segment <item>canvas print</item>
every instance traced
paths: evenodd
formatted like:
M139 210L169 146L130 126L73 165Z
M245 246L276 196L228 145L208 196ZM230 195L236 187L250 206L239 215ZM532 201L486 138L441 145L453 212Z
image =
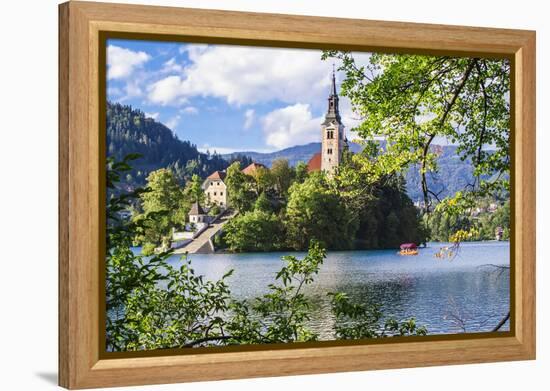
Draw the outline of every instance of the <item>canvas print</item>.
M133 39L107 39L105 77L107 199L105 279L105 351L120 352L339 341L401 340L414 336L455 335L471 336L481 333L503 333L510 330L510 245L511 233L510 62L506 59L359 52L152 41Z

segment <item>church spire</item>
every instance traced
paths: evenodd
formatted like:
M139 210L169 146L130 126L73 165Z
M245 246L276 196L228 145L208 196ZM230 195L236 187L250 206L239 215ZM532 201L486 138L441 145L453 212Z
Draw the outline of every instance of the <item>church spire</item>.
M336 86L335 75L335 66L333 63L332 80L331 89L330 93L330 97L337 96Z
M332 122L336 122L341 123L341 120L339 112L339 98L337 93L335 75L335 68L333 63L332 82L330 92L328 99L328 108L323 125L327 125Z

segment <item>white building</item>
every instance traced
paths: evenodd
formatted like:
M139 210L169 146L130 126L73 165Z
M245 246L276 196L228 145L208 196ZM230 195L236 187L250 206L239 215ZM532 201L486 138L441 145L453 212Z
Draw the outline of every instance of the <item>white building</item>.
M189 219L190 223L199 224L206 223L207 217L206 213L204 211L198 202L196 202L192 204L189 214Z
M206 195L206 203L210 206L215 204L223 208L227 208L227 187L224 181L227 173L220 171L215 171L203 182L202 187Z

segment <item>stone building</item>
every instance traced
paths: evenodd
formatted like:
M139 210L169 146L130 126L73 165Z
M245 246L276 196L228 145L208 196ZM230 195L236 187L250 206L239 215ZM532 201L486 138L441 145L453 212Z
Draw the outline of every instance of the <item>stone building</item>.
M344 150L347 148L347 141L339 110L339 99L336 88L335 74L333 69L331 88L328 100L328 105L325 119L321 125L321 151L313 156L308 163L308 171L317 171L322 170L330 174L341 163Z
M192 205L188 215L189 215L189 219L190 223L199 224L208 222L206 220L207 216L206 214L198 202L196 202L192 204Z
M205 193L206 197L206 203L209 205L217 205L223 208L227 208L227 187L224 181L226 176L226 173L222 171L215 171L203 182L202 187Z

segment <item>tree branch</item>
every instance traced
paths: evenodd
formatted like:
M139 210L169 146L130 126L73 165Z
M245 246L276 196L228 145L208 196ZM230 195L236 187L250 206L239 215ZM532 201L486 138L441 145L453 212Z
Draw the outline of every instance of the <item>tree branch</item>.
M495 332L497 331L509 320L510 316L510 310L505 317L498 323L492 331Z
M456 102L470 75L478 59L474 58L469 62L468 66L464 72L462 79L460 83L455 90L451 101L447 103L447 105L439 123L440 130L445 124L452 108ZM423 150L421 170L422 182L422 187L424 198L425 210L429 212L429 195L426 174L426 168L427 160L426 160L429 150L429 148L437 133L432 133L425 144Z
M196 340L187 343L182 346L182 347L187 348L191 348L195 346L205 342L216 341L220 341L232 339L237 339L236 337L227 335L223 335L221 336L216 336L200 338Z
M478 84L481 88L484 97L483 104L484 108L483 115L483 123L481 131L479 138L478 145L476 160L477 165L480 165L481 161L481 157L483 142L485 136L487 119L488 109L488 104L489 98L485 87L484 80L480 80L482 72L479 62L476 61L475 65L478 72L478 78L477 80ZM478 177L476 181L479 181L479 175Z

